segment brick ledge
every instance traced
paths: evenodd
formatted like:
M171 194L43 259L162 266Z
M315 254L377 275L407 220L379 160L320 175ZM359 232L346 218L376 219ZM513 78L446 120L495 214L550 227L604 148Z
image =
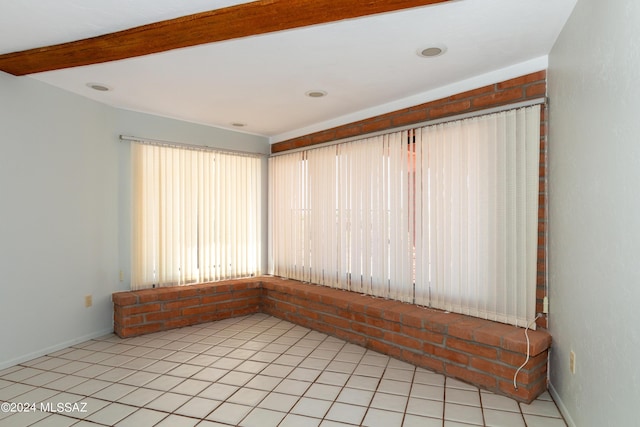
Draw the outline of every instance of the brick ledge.
M526 358L526 340L522 328L403 303L291 280L265 276L261 277L195 285L114 293L114 332L123 338L253 313L262 312L338 337L365 347L470 383L482 388L525 402L531 402L546 389L547 356L551 341L550 333L542 330L528 332L530 343L530 360L518 375L518 390L513 388L513 374Z

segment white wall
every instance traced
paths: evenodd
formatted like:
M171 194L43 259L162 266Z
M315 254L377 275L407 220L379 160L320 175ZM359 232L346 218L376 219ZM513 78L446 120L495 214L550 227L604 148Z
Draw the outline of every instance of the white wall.
M268 141L264 138L114 109L47 85L27 77L16 77L0 72L0 326L0 369L113 330L111 293L126 288L127 283L119 282L118 272L128 268L127 179L128 175L127 146L116 138L122 134L212 145L212 141L225 141L213 145L248 151L269 152ZM84 295L93 295L93 307L84 308Z
M633 0L600 1L596 0L579 0L571 18L563 30L549 58L548 88L550 101L549 184L549 259L550 329L554 339L550 367L552 389L570 424L576 426L637 426L640 418L640 76L640 2ZM576 355L576 374L569 372L569 353L572 349Z
M117 281L118 262L117 245L117 145L111 137L114 116L111 109L28 78L17 78L0 72L0 326L0 367L9 365L57 346L109 331L111 311L108 301ZM84 295L93 295L94 307L84 308Z

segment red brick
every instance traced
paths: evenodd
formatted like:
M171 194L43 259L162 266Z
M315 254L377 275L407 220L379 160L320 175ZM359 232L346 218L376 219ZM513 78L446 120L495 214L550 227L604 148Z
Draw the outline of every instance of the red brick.
M422 325L425 314L429 310L426 308L414 305L408 305L408 309L402 313L401 322L404 326L409 326L421 329L423 325Z
M384 340L392 342L397 345L414 349L418 350L422 350L422 342L419 340L398 334L397 333L385 332L383 336Z
M260 281L253 278L249 279L246 280L248 280L247 285L247 289L255 289L261 292L262 290L262 285L261 281Z
M346 126L337 128L336 131L335 135L336 139L340 139L349 137L362 134L362 130L361 126L356 125L354 126Z
M474 331L483 327L487 325L487 321L481 319L473 318L469 317L469 318L462 319L454 323L450 323L447 330L447 334L450 336L457 337L462 339L471 340L474 335Z
M119 324L122 327L128 327L141 324L144 323L144 316L142 315L135 315L137 316L132 316L122 317L118 319L115 319L115 322Z
M180 290L190 289L196 292L197 295L202 295L216 292L216 284L220 282L209 282L203 283L195 284L187 286L183 286ZM180 292L180 296L182 297L186 296ZM187 296L193 296L192 294Z
M415 328L403 325L400 331L401 333L420 340L427 341L431 343L438 344L442 344L444 341L444 335L435 333L422 329Z
M516 353L502 350L500 354L499 361L506 363L517 368L521 366L526 360L526 356L520 353ZM530 359L523 369L528 370L533 369L547 363L548 356L548 352L545 351L535 356L530 356Z
M502 337L512 333L518 329L514 326L493 322L488 322L485 326L474 330L473 340L481 344L492 346L502 346Z
M189 307L182 309L182 315L186 316L197 315L213 312L217 312L218 304L208 304L206 305L201 305L197 306Z
M210 304L228 300L229 298L230 300L230 294L226 293L221 293L223 294L219 294L202 296L200 300L202 305L203 304Z
M491 390L495 390L497 386L497 379L491 375L475 371L452 364L445 364L445 373L450 376L472 384L478 386L490 389Z
M538 319L536 323L538 327L543 328L548 328L548 320L546 316L546 315L543 317ZM537 311L542 311L541 309Z
M338 310L336 314L337 315L344 318L354 322L362 323L366 323L366 315L365 317L362 313L358 313L348 310Z
M244 290L251 289L255 288L255 280L252 278L242 278L240 279L234 279L229 281L229 284L232 288L232 290Z
M339 295L343 295L350 291L346 291L338 288L332 288L332 287L315 284L305 284L305 286L298 289L304 289L308 293L312 292L321 295L333 295L339 298L338 294Z
M298 307L298 313L302 316L313 319L317 320L320 319L320 315L318 312L310 310L307 309L302 307Z
M472 98L481 95L495 91L497 85L490 85L468 91L448 97L444 101L454 101L462 99ZM442 102L444 100L439 101Z
M165 302L163 305L165 310L170 310L187 307L195 306L200 305L201 299L197 297L195 298L190 298L182 300Z
M514 390L513 381L499 381L498 388L503 394L507 395L516 400L526 403L530 403L546 390L547 386L546 382L546 378L542 378L535 383L528 385L518 384L518 388Z
M276 293L271 296L276 300L289 303L292 303L296 297L293 295L280 292ZM228 295L226 295L226 299L230 299Z
M464 101L449 103L438 107L434 107L429 110L429 118L434 119L461 114L470 110L471 106L471 100L464 100Z
M348 320L352 320L352 314L349 310L337 308L335 311L335 316L338 317ZM300 306L304 306L304 302L303 304L298 305Z
M529 338L529 351L530 355L536 355L548 349L551 344L551 335L544 331L533 331L529 330L527 333ZM520 352L524 354L527 352L527 343L525 335L525 328L520 328L516 331L503 337L502 344L504 349L517 352Z
M123 328L117 323L114 322L114 332L117 336L121 338L125 338L122 331Z
M422 122L426 121L429 117L426 110L417 110L393 117L392 122L394 126L399 126L407 124Z
M423 351L428 354L433 355L431 356L442 358L452 362L458 363L463 365L467 365L469 361L468 355L437 346L427 343L423 343Z
M198 317L198 323L204 323L211 322L223 319L228 317L229 316L224 313L208 312L209 313L200 314Z
M178 291L178 299L182 299L192 297L199 297L202 293L202 288L200 288L196 285L189 285L187 286L181 286Z
M546 80L546 70L540 70L542 71L532 73L505 81L497 84L498 89L500 90L513 87L526 85L532 83Z
M343 339L347 341L361 346L365 346L367 338L359 334L354 333L343 329L335 329L335 335L339 338Z
M223 282L224 283L216 284L215 289L216 287L216 293L228 293L232 292L235 288L235 286L234 285Z
M355 301L351 301L349 306L349 310L355 313L364 314L367 306L372 299L373 298L371 298L367 296L361 296L361 298L360 299Z
M541 123L540 126L541 144L541 148L540 146L542 153L544 150L544 136L547 135L548 131L547 124L545 123ZM543 152L541 157L543 157Z
M311 135L311 143L313 144L317 144L330 141L336 139L335 131L333 130L328 130Z
M138 298L136 294L132 292L120 292L112 294L112 300L115 305L124 306L134 305L138 303Z
M233 309L230 314L230 317L237 317L260 312L260 307L256 304L251 304L251 305L239 308Z
M153 303L151 304L138 305L134 306L122 307L119 311L122 316L129 316L138 314L142 314L151 312L160 311L161 307L159 303Z
M366 335L370 337L377 338L381 338L383 337L383 333L384 332L379 329L367 326L362 324L356 323L352 323L351 326L352 330Z
M382 318L389 321L400 323L402 319L404 314L412 311L414 307L412 304L404 303L396 304L392 307L385 310L382 315Z
M177 289L173 287L169 287L167 288L148 289L137 293L139 296L139 303L152 302L157 302L161 301L174 300L178 299L179 294Z
M363 134L375 132L392 128L391 118L385 118L363 123L361 127Z
M303 137L297 138L291 141L290 142L290 143L294 149L296 148L300 148L312 145L313 144L310 136L307 136Z
M368 302L365 309L365 314L377 318L383 318L383 315L386 310L390 310L393 311L398 304L402 304L397 301L375 298L369 298Z
M292 139L292 140L283 141L278 143L275 143L271 145L271 153L275 153L290 150L295 148L294 141L295 143L296 139Z
M332 325L333 325L339 328L346 329L350 329L351 325L351 321L339 317L327 315L321 315L321 319L320 320Z
M480 371L484 372L489 373L496 376L507 379L511 378L512 380L516 371L513 367L505 365L501 363L494 362L484 359L476 357L472 357L470 362L470 366Z
M389 321L371 316L367 316L366 323L371 326L389 331L396 332L400 332L402 326L398 323Z
M254 298L252 299L246 299L234 301L221 302L216 305L216 310L220 311L225 310L236 309L254 305L259 306L259 298ZM296 308L293 305L292 307Z
M326 295L320 295L320 301L321 303L344 309L348 309L350 300L341 296L343 295L334 295L328 294Z
M181 316L182 314L181 309L166 311L161 311L150 313L144 315L146 321L149 322L165 320Z
M332 306L314 302L306 302L304 305L308 308L312 310L327 314L337 314L337 310L336 308Z
M350 307L351 303L355 303L360 302L363 298L364 297L371 298L360 293L348 291L341 291L343 296L342 297L343 299L348 300L349 304Z
M302 296L308 301L319 303L323 302L321 301L322 293L317 290L314 289L312 293L310 290L305 290L305 292ZM296 291L296 290L292 290L292 293ZM301 289L297 290L301 291Z
M498 356L498 352L496 348L487 346L483 346L475 344L471 342L448 337L446 341L447 347L461 351L467 353L478 356L492 359L496 359Z
M448 326L453 323L463 320L467 317L460 315L452 313L447 313L440 311L430 310L426 310L425 315L423 322L423 327L431 331L439 333L443 333L447 332Z
M260 295L259 294L256 289L244 289L242 290L235 290L231 292L231 295L233 299L249 298L253 298Z
M275 309L281 312L295 312L297 307L294 305L279 301L275 301Z
M120 329L120 333L117 335L122 338L126 338L131 337L157 332L161 330L163 325L160 323L151 323L147 324L138 326L128 327Z
M367 347L371 349L380 353L388 355L391 351L392 347L391 345L385 342L371 339L367 341Z
M523 99L523 89L520 87L514 87L516 88L509 89L502 91L478 97L473 99L472 107L485 107L505 105L519 100Z
M398 348L383 341L372 339L367 341L367 347L375 351L388 355L392 357L401 358L402 356L402 350Z

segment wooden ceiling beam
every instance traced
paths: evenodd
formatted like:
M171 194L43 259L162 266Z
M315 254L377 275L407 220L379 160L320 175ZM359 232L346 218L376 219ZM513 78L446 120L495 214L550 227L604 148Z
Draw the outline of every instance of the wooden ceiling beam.
M159 22L87 39L0 55L0 70L16 76L106 62L141 56L181 48L337 21L445 2L450 0L262 0Z

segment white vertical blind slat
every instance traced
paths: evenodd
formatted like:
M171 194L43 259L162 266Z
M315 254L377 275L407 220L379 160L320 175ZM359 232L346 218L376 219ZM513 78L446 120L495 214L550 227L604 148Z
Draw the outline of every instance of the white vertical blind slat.
M260 209L251 206L260 200L260 180L246 178L255 173L259 176L261 166L260 159L241 156L152 145L132 144L134 211L132 287L136 289L154 286L179 285L259 274L259 259L255 251L260 245Z
M271 271L275 274L433 307L523 326L535 316L539 139L539 105L522 109L384 135L270 159L270 201Z

